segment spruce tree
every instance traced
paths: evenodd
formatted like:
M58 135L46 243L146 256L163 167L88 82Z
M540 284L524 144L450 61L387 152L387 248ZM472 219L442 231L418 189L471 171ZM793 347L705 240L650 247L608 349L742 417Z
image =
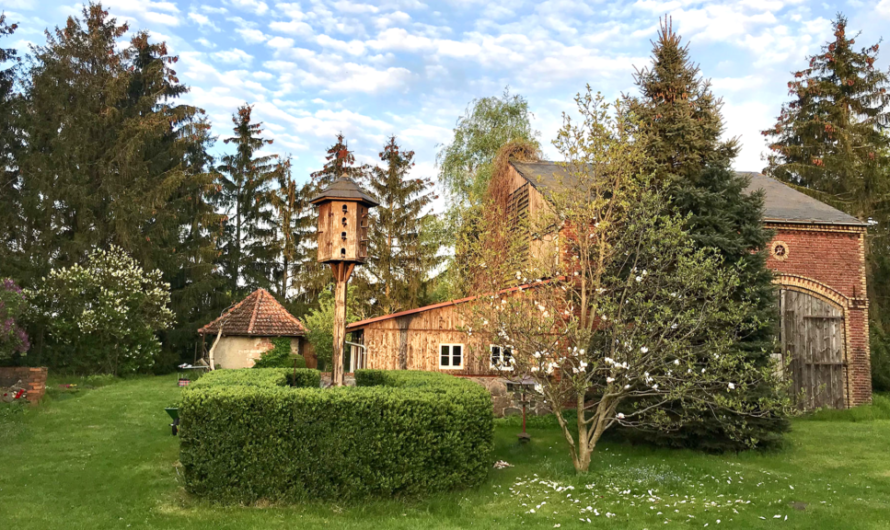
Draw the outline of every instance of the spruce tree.
M722 142L720 138L725 129L720 112L723 102L710 91L710 80L701 79L699 67L690 60L688 45L681 45L681 37L673 31L672 23L669 19L661 24L657 40L653 45L651 66L636 70L634 81L640 92L639 97L626 97L630 110L638 117L641 137L645 144L651 167L660 178L670 180L694 181L705 166L728 166L739 150L737 138Z
M15 49L7 49L0 47L0 65L8 65L8 67L0 71L0 262L13 259L14 249L10 247L16 244L14 228L21 225L20 212L21 177L17 167L16 156L21 146L21 139L16 121L19 117L19 107L20 99L13 91L17 75L17 67L20 61ZM10 37L17 28L16 24L7 23L5 15L0 13L0 37ZM12 272L7 269L7 275Z
M369 236L369 261L361 271L365 280L363 298L375 301L373 311L377 314L388 314L417 307L422 304L430 275L441 260L438 254L441 244L436 238L436 231L428 230L431 217L427 209L436 197L432 190L433 184L429 178L410 178L409 173L414 166L414 152L401 149L393 135L379 155L384 166L374 168L369 190L381 203L371 211L371 224Z
M885 129L890 125L890 76L875 66L878 59L879 44L855 48L856 35L848 35L846 18L839 13L833 24L833 39L823 45L819 53L808 58L808 67L796 72L788 85L791 101L783 105L775 126L762 132L770 141L770 152L765 172L864 221L870 220L867 255L869 310L871 327L873 380L878 389L890 384L890 345L886 338L890 329L890 296L884 287L890 283L890 175L890 137Z
M208 235L217 222L206 197L213 179L188 161L190 156L206 156L206 144L189 130L201 119L201 110L179 101L188 88L180 83L173 68L178 58L170 55L164 43L151 42L146 31L133 34L128 43L121 40L129 31L127 24L120 24L99 4L84 5L81 18L70 17L64 27L47 32L47 44L35 48L22 99L21 126L26 141L16 158L20 172L18 224L14 227L13 256L0 261L0 269L10 268L24 285L31 287L51 269L83 262L92 251L118 245L147 269L160 269L172 286L178 321L187 322L194 297L184 291L204 281L204 274L210 267L214 242ZM192 226L199 237L186 236ZM186 203L194 204L194 212L182 207Z
M339 178L343 177L351 179L361 186L366 184L370 169L366 164L356 166L356 160L353 152L349 150L343 133L337 135L337 142L327 150L325 157L326 162L321 170L314 172L310 175L315 186L319 191L323 190Z
M236 152L222 156L219 168L221 188L220 203L225 212L227 218L221 244L223 254L222 261L230 291L237 294L237 298L258 288L270 288L272 279L277 251L275 237L271 187L276 178L276 155L264 155L261 151L264 146L272 144L272 140L263 138L262 123L253 123L252 118L252 106L244 104L232 117L234 136L224 139L224 144L233 144Z
M749 318L754 330L738 343L738 354L746 356L758 367L769 363L777 312L771 272L766 268L765 248L773 235L762 224L763 197L761 193L747 194L748 179L731 171L730 165L738 150L737 140L722 141L720 137L724 129L720 108L723 102L711 92L709 82L701 77L698 67L690 60L688 46L681 45L681 39L668 22L662 25L653 48L653 66L638 71L635 79L641 97L625 99L627 104L639 120L637 131L649 158L650 169L672 190L674 212L690 216L686 227L698 246L718 249L727 267L739 267L742 281L734 296L735 300L753 303L756 309ZM696 447L712 450L738 449L743 446L731 438L732 431L739 428L750 429L763 445L773 444L788 427L787 419L773 416L753 419L729 415L690 424L671 434L649 433L649 439L667 445ZM774 388L747 389L747 399L754 401Z
M311 189L305 186L299 186L293 178L291 160L288 158L279 162L277 169L278 187L273 193L271 199L276 213L275 220L276 238L279 243L279 253L278 264L275 270L276 287L279 298L287 299L295 277L300 274L300 267L306 260L307 245L310 241L316 221L312 206L307 202L311 197L306 196Z

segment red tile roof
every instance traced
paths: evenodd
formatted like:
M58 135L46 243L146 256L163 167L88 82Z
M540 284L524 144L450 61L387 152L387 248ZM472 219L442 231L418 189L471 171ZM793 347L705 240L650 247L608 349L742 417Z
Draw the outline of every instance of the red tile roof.
M221 323L224 336L287 336L293 337L306 335L307 331L300 321L294 317L265 289L258 289L215 320L198 330L198 334L217 334Z

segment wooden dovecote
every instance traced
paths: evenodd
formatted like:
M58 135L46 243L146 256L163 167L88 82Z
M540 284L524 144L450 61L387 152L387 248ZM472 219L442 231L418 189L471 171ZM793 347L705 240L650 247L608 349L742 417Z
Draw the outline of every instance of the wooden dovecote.
M379 204L376 199L364 191L353 180L341 177L310 202L318 207L318 228L317 239L318 247L317 260L322 263L364 263L368 257L369 209Z

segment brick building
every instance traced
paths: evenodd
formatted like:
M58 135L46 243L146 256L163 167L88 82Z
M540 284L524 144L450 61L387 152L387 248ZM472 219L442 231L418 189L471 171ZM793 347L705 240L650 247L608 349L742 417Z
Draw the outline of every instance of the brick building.
M774 180L757 173L745 173L750 179L749 191L765 190L764 223L776 233L768 249L768 266L777 273L774 280L779 292L781 324L776 353L783 358L782 372L792 380L795 392L804 396L802 406L809 408L824 406L843 408L870 402L871 392L864 245L865 223ZM363 347L352 346L349 368L410 369L442 371L477 380L493 391L496 412L502 413L511 406L505 392L507 378L493 367L493 362L501 353L496 346L475 343L459 330L463 323L455 306L474 300L466 298L356 322L346 328ZM559 164L548 162L526 163L513 162L509 171L510 215L527 215L532 218L547 207L547 197L550 191L571 188L571 178ZM535 248L533 243L532 252L545 252L544 248Z

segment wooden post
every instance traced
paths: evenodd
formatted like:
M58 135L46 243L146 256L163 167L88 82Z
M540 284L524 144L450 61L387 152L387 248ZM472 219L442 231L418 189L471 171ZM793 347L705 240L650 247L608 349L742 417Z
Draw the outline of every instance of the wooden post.
M331 264L335 284L335 299L333 328L332 381L333 386L344 386L344 373L343 364L345 340L347 284L355 267L355 263L340 262Z

